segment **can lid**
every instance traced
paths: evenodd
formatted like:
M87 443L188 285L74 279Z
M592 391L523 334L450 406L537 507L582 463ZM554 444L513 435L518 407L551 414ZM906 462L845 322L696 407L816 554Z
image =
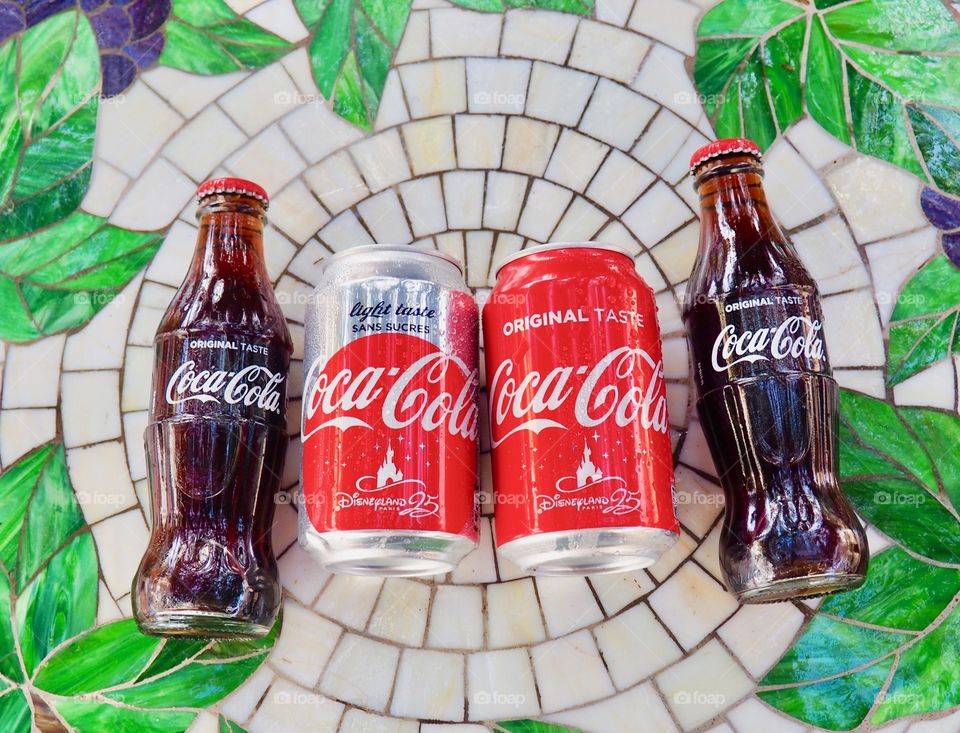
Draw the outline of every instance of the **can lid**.
M464 268L460 260L446 252L413 244L375 243L371 244L352 246L337 252L324 260L320 268L325 269L332 262L367 254L395 254L401 256L424 256L439 259L453 265L463 274Z
M494 274L495 278L505 266L525 257L547 251L570 249L588 249L603 250L621 255L633 261L631 254L624 248L617 245L595 241L573 241L569 242L557 242L535 245L515 252L502 260L497 266Z
M726 138L711 142L701 147L693 153L690 162L691 173L695 172L698 167L708 161L721 156L738 153L752 155L759 159L763 156L758 145L751 140L744 138Z
M261 201L265 207L270 203L266 191L258 184L246 179L231 177L222 177L208 180L200 185L196 194L198 202L207 196L216 194L231 193L248 195Z

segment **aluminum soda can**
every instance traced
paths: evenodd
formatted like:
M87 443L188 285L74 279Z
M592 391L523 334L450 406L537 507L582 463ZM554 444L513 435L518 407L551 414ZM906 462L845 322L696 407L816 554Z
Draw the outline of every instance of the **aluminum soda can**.
M673 465L661 347L654 293L640 277L630 256L612 247L591 242L542 245L523 250L501 264L491 295L482 312L493 465L496 540L501 553L526 572L545 575L575 575L626 571L650 565L678 539L679 527L675 511Z
M455 259L437 251L406 245L368 245L341 251L326 262L305 319L304 390L301 428L302 454L299 537L301 545L331 571L358 574L408 576L449 572L477 544L478 381L478 310Z

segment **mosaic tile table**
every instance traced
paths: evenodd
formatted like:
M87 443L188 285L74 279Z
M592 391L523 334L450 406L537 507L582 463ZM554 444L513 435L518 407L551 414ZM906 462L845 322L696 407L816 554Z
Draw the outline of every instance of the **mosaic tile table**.
M0 430L0 731L297 731L471 733L479 731L620 733L673 731L960 730L960 474L956 356L960 302L960 32L955 8L935 0L453 0L300 0L104 3L0 1L0 334L5 342ZM297 548L293 507L281 505L274 533L286 593L282 629L261 643L164 642L138 635L130 619L130 581L148 534L143 443L153 330L186 268L195 236L193 190L203 178L226 173L254 178L273 196L266 245L271 273L298 345L306 297L324 255L370 241L421 242L464 259L469 285L484 298L498 260L534 242L597 237L626 247L658 294L676 450L682 541L649 571L584 579L530 579L495 554L490 518L484 518L481 545L453 574L431 581L327 576ZM720 583L716 552L721 500L692 403L678 303L696 251L697 202L685 169L690 152L710 137L744 133L764 145L771 203L823 291L828 344L843 393L842 466L846 491L871 526L872 566L863 590L822 602L740 607ZM298 440L292 439L285 484L296 485ZM294 367L291 433L297 433L299 361ZM484 490L489 493L489 455L484 452Z

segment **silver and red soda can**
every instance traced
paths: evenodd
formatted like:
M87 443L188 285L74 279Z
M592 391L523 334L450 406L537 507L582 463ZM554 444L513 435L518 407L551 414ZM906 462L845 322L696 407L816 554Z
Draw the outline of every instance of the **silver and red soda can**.
M622 572L650 565L677 540L679 531L673 496L673 465L660 339L653 292L636 272L632 258L616 249L588 242L545 245L524 250L502 265L483 313L483 324L494 480L496 538L501 554L527 572L546 575Z
M383 575L433 575L451 570L477 544L478 374L478 310L456 261L437 251L405 245L369 245L346 250L328 259L306 315L302 431L303 451L299 542L327 568L336 572Z

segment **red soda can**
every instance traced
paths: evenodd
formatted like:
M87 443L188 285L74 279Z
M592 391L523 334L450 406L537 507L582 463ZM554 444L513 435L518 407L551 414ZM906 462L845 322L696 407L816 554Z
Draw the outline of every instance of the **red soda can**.
M305 328L305 373L301 440L303 444L300 543L327 568L340 573L407 576L449 572L477 544L478 383L478 310L456 261L440 252L407 245L373 245L356 247L334 255L326 263L307 313Z
M589 242L544 245L523 250L500 267L491 297L482 310L494 480L496 538L501 553L526 572L544 575L571 575L622 572L648 566L677 541L679 529L675 511L673 465L660 339L653 292L637 273L629 255L606 245Z

